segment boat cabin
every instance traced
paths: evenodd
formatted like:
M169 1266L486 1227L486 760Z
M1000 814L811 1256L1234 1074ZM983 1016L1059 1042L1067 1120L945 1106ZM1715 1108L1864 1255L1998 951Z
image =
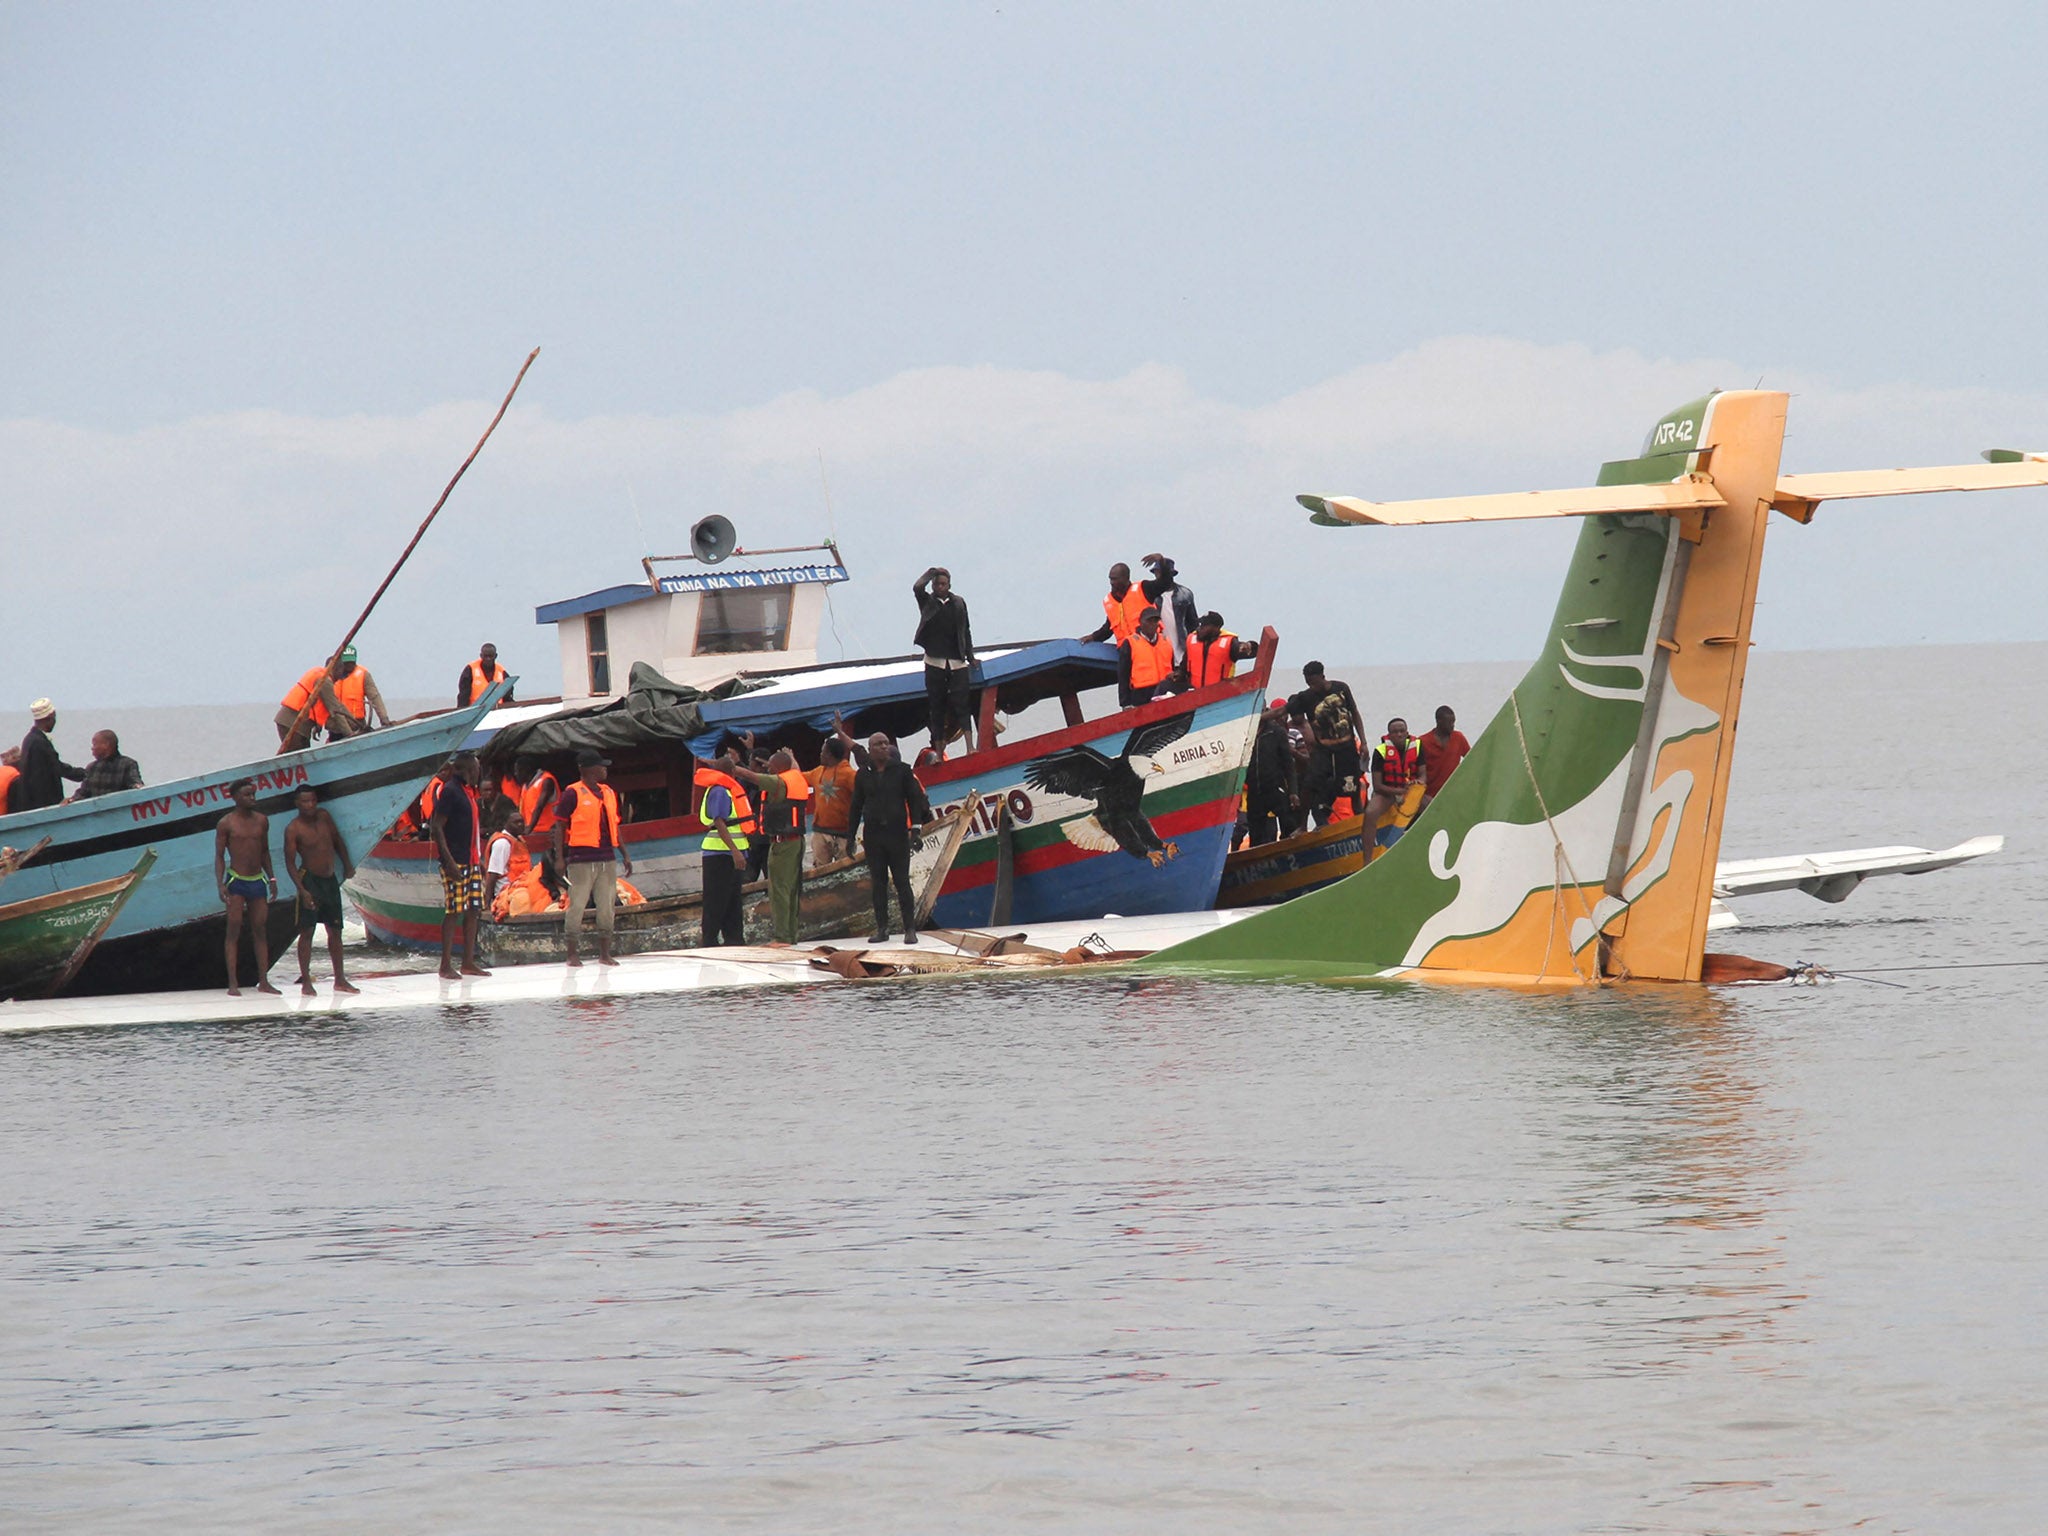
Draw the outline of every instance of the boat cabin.
M833 543L823 545L736 553L729 561L705 563L694 556L649 556L642 559L644 579L537 607L536 622L556 625L561 659L562 699L571 706L625 695L636 662L678 683L707 690L746 671L815 665L828 587L849 575ZM695 569L661 573L656 566L691 561Z

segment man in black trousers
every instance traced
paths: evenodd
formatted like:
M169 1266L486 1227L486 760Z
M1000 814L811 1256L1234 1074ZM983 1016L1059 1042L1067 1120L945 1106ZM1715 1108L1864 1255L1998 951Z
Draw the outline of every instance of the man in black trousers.
M893 875L906 944L918 943L914 897L910 875L912 828L932 819L926 791L898 755L892 738L878 731L868 740L868 764L857 772L851 797L848 836L863 833L875 918L874 943L886 942L889 935L888 886Z
M923 651L931 748L942 756L955 732L967 731L966 750L973 751L971 685L974 652L966 604L951 588L950 573L944 568L932 567L912 587L921 615L913 642Z

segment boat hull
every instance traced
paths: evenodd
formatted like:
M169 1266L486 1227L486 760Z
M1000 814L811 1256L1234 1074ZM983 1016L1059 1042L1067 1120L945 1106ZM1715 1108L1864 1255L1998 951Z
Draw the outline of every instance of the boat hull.
M10 897L49 894L126 874L146 848L157 851L156 865L138 884L71 986L78 993L225 985L225 915L213 871L215 829L232 802L228 786L244 776L257 781L257 809L269 815L272 861L282 876L282 834L300 784L315 785L353 853L369 849L495 701L496 688L476 705L308 749L257 760L172 782L0 818L0 841L23 846L47 835L51 842L9 878ZM284 901L271 903L268 928L274 957L297 931L286 881Z
M1342 880L1365 868L1366 854L1362 815L1355 815L1269 843L1244 848L1228 855L1215 904L1218 909L1266 905L1288 900Z
M984 801L932 915L938 926L969 929L997 921L1023 924L1205 910L1213 905L1233 836L1263 695L1268 647L1252 676L1141 706L926 772L935 804L975 790ZM1159 773L1145 776L1140 809L1172 855L1158 860L1119 848L1092 848L1075 841L1068 828L1089 837L1096 808L1092 801L1034 787L1027 772L1032 765L1079 746L1116 759L1136 729L1185 714L1194 716L1185 735L1162 750ZM1001 901L1003 814L1007 809L1011 847L1007 911Z
M0 904L0 999L47 997L61 989L89 955L99 936L118 914L125 900L153 860L146 852L136 868L121 876L71 889Z
M429 844L381 845L373 869L367 865L346 888L373 939L422 952L439 950L441 939L441 885ZM615 908L615 953L633 955L702 945L701 852L691 860L689 891L651 890L636 850L633 884L650 897L645 904ZM866 934L872 921L869 878L864 860L856 857L806 871L800 902L799 939L806 941ZM563 913L556 911L482 923L479 944L492 963L533 963L560 960L566 955ZM925 829L912 858L912 884L927 915L958 855L978 803L971 800ZM775 937L765 881L742 887L746 943L767 944ZM585 909L581 940L594 943L595 914Z

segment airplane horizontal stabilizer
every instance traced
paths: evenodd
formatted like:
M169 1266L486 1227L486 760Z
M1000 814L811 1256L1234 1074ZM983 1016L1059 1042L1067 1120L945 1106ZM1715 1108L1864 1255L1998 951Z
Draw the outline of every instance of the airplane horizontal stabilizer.
M1945 492L1964 492L2048 485L2048 453L2021 454L2011 450L1988 450L1985 456L1990 462L1978 464L1780 475L1771 501L1774 508L1802 522L1808 521L1817 505L1824 501Z
M1312 513L1311 520L1325 526L1350 525L1408 526L1634 512L1665 514L1722 506L1725 502L1710 480L1701 475L1673 481L1378 503L1355 498L1303 494L1296 499Z

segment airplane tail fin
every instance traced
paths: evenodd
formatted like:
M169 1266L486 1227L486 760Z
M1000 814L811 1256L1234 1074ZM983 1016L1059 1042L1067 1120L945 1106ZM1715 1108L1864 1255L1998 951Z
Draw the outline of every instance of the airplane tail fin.
M1598 486L1579 491L1390 505L1314 497L1331 521L1408 523L1577 514L1585 519L1543 651L1441 792L1395 847L1351 879L1161 953L1158 963L1349 975L1425 973L1527 983L1584 982L1605 976L1698 979L1765 525L1776 485L1787 397L1770 391L1711 395L1675 410L1654 426L1641 456L1604 466Z

